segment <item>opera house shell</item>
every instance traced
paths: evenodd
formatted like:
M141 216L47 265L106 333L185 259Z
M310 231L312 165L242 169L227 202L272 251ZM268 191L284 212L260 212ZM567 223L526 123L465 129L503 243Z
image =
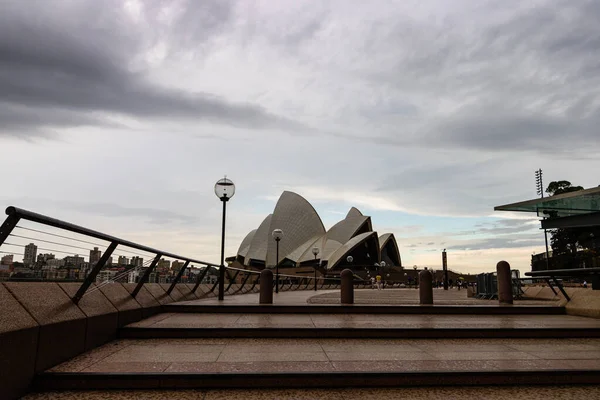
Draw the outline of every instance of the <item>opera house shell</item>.
M383 261L389 266L401 267L401 261L398 247L394 236L391 232L379 236L372 228L371 218L362 214L358 209L352 207L345 218L326 231L321 219L311 204L305 199L296 193L285 191L280 197L273 212L265 218L258 228L248 233L240 245L235 259L237 263L255 269L272 268L277 264L276 243L272 236L273 229L281 229L284 235L279 244L279 268L317 267L325 274L338 272L345 268L357 269L372 266ZM311 250L316 247L320 250L316 257Z

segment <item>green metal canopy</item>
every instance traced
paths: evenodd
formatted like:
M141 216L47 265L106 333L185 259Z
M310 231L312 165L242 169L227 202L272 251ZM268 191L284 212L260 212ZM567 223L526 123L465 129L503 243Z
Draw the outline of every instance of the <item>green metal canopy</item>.
M531 200L494 207L495 212L496 211L536 212L539 217L567 217L577 215L588 214L600 212L600 187L588 189L542 198L539 198Z

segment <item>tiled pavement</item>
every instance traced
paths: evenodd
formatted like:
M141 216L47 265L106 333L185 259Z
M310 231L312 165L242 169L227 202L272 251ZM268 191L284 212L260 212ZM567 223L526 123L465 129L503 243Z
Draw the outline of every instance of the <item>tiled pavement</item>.
M455 329L482 328L512 328L516 329L531 328L600 328L600 320L591 318L566 315L420 315L405 315L383 314L376 315L362 314L243 314L229 313L225 314L211 313L206 314L198 313L163 313L130 325L128 327L162 328L405 328L409 329L430 328L450 328Z
M171 373L184 372L207 373L258 372L328 372L339 371L386 372L446 371L550 370L573 370L577 369L600 370L600 339L467 339L453 340L413 339L409 340L357 339L204 339L160 339L130 340L124 339L109 343L53 368L49 372L158 372Z
M414 289L387 289L383 290L361 289L355 289L355 304L362 304L413 305L419 303L419 291ZM314 291L308 290L273 293L273 304L282 305L300 305L340 304L340 289L335 290L324 290ZM433 289L434 304L441 305L498 305L498 300L480 300L467 297L467 291L454 289L446 291L442 289ZM259 293L251 293L242 295L228 296L222 302L215 298L211 298L175 303L185 305L259 305ZM514 305L555 305L555 301L516 300Z
M401 399L424 400L476 399L503 400L507 399L530 400L549 400L596 399L600 398L600 386L561 386L551 387L535 386L525 387L521 386L515 387L463 387L441 387L421 388L417 387L401 388L358 388L329 390L325 389L304 390L298 389L274 390L215 390L145 391L141 390L125 391L72 391L36 393L25 396L23 400L70 400L74 399L89 400L102 400L106 399L121 400L139 399L158 400L220 400L224 399L235 400L269 400L274 399L313 400L317 399L338 400L362 400Z

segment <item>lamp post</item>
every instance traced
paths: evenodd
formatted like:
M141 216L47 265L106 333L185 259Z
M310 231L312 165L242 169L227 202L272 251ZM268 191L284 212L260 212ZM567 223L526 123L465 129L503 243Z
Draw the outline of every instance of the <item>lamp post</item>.
M385 261L381 261L380 265L381 269L382 276L382 289L386 288L385 287L385 284L386 280L384 278L385 271L386 263ZM389 273L388 276L389 278Z
M235 186L233 182L225 177L215 183L214 191L217 197L221 200L223 205L222 218L222 230L221 253L221 260L219 268L219 283L218 300L224 300L224 281L225 277L224 256L225 234L226 208L226 203L235 195Z
M312 252L315 258L314 277L314 291L317 291L317 267L316 263L317 257L320 251L318 247L313 247L312 250Z
M417 289L418 276L417 271L417 267L418 269L417 265L414 265L413 268L415 272L415 289Z
M279 243L281 239L283 236L283 231L280 229L277 229L273 230L272 235L276 242L276 278L275 293L279 293L279 265L278 267L279 261Z

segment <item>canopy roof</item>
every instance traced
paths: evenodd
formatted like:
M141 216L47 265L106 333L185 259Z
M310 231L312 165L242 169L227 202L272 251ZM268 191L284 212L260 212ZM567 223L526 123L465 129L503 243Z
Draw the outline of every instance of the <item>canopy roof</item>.
M535 212L541 217L562 217L600 212L600 187L595 188L587 189L558 195L515 203L494 207L494 211L506 211Z

